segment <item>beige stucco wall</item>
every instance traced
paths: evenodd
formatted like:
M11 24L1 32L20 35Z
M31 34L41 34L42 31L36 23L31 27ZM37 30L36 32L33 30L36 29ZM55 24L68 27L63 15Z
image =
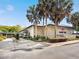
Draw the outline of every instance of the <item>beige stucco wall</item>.
M40 26L38 27L37 28L37 35L44 36L44 27Z
M30 34L30 36L34 37L34 26L32 26L28 28L27 29Z
M57 32L58 35L60 31L63 31L67 33L65 34L72 34L72 33L74 30L70 28L63 27L58 27ZM64 30L61 29L63 28Z
M55 27L53 26L48 26L47 29L40 27L39 26L37 32L38 30L38 35L43 35L43 32L44 32L44 36L46 36L45 33L46 30L47 32L47 36L52 39L52 37L53 39L55 35L54 34ZM72 34L74 30L71 28L64 27L57 27L56 30L56 35L59 35L57 36L61 35L66 36L67 35L71 35ZM58 32L62 31L62 28L64 28L64 30L63 31L67 33L63 34ZM41 30L45 30L43 31Z
M54 33L55 27L50 25L51 26L46 27L48 28L46 30L45 27L39 26L37 28L37 35L44 36L46 36L45 33L47 30L47 36L52 39L53 37L54 39ZM62 35L66 36L67 35L71 35L72 34L74 30L72 28L62 27L57 27L56 32L57 35ZM33 38L34 34L34 26L32 26L27 29L30 34L30 36L32 36ZM64 28L63 32L64 31L67 33L64 34L58 33L63 30L61 29Z
M54 26L48 26L47 29L47 35L49 38L53 38L54 36L54 29L55 31Z

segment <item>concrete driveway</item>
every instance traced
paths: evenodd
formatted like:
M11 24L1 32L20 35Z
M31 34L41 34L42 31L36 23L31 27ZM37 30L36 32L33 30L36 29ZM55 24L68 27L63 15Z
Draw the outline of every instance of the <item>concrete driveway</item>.
M7 50L1 51L0 52L0 59L79 59L79 43L75 44L69 45L57 47L50 47L46 49L42 50L38 50L28 51L23 51L21 50L13 52L14 51L7 51L9 50L5 51Z

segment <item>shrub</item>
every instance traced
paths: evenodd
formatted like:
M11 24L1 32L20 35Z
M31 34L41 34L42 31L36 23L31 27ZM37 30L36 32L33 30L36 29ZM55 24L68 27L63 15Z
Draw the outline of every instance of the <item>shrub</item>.
M30 40L34 39L30 36L29 36L25 39Z
M6 37L2 35L0 35L0 41L4 41L2 40L6 39Z
M46 41L50 38L47 37L47 38L44 36L39 36L39 35L33 38L34 41L42 41L40 42L44 41Z
M38 36L34 36L33 39L32 37L33 41L38 41L40 38L40 36L36 35Z
M48 37L42 36L40 37L42 41L48 41L50 39Z
M47 38L44 36L40 36L38 35L33 37L29 36L25 39L29 40L38 41L42 41L40 42L45 41L46 41L50 38L47 37Z
M1 36L0 39L0 41L3 41L4 40Z
M65 38L53 38L55 39L50 39L49 42L54 43L60 42L64 42L68 40Z
M76 38L79 38L79 36L76 36Z

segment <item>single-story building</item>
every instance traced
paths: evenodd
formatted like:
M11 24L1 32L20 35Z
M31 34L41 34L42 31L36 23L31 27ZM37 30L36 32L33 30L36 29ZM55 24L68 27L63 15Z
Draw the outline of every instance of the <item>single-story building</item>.
M45 26L41 26L39 25L37 26L37 35L40 35L40 36L46 36L46 33L47 33L47 35L49 38L53 38L55 35L54 36L55 26L53 24L48 24L46 29L45 29ZM69 26L61 26L60 25L57 27L57 29L56 29L56 34L57 36L66 36L66 35L71 35L74 32L74 28L73 27L69 27ZM35 26L34 25L32 25L24 29L22 31L20 31L20 33L24 33L24 34L27 34L27 31L29 33L30 36L34 37L35 34ZM45 32L47 32L45 33Z

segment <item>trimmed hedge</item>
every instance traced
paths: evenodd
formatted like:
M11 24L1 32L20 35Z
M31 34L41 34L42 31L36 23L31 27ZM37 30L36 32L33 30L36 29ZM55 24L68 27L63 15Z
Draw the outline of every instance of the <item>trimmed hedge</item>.
M53 38L55 39L50 39L49 42L52 43L63 42L67 41L67 39L65 38Z

